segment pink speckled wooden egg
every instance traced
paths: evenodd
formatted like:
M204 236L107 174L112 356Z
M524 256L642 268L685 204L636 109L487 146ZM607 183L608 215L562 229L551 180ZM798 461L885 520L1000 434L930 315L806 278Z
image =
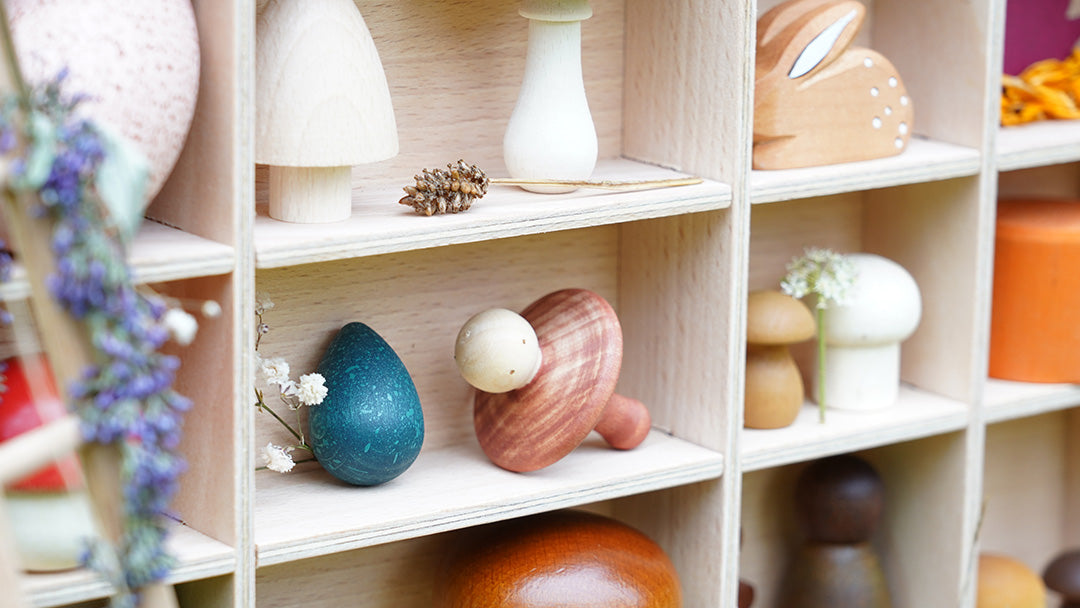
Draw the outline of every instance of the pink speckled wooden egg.
M26 78L32 83L50 80L65 66L70 72L64 89L68 94L83 93L90 98L80 106L86 116L109 124L136 144L151 163L148 198L155 196L172 170L182 150L193 117L198 91L200 64L198 33L191 0L6 0L18 55Z

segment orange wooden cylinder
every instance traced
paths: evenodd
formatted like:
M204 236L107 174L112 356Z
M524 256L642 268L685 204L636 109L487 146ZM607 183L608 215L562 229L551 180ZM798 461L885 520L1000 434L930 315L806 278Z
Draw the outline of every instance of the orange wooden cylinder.
M1000 201L998 207L989 366L989 375L994 378L1030 382L1080 382L1080 200L1017 199Z

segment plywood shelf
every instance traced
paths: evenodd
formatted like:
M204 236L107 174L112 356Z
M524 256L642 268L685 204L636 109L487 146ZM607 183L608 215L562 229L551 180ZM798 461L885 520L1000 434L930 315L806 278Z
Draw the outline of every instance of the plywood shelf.
M731 206L731 188L726 184L710 181L697 185L633 192L616 192L593 189L581 189L569 194L549 195L531 193L516 187L493 185L486 196L464 213L426 217L415 214L411 208L397 203L404 194L401 187L412 184L411 176L403 176L403 184L354 190L352 217L339 223L298 225L275 221L267 215L266 205L259 205L255 225L254 240L258 268L269 268L405 251L563 230L720 209ZM628 160L600 161L594 175L595 179L632 180L675 178L687 175Z
M827 410L825 424L820 424L817 404L806 402L792 426L767 430L744 429L740 448L742 469L746 472L811 460L837 454L860 450L961 430L967 426L969 419L969 409L962 403L905 385L901 389L897 403L889 408L863 412L844 411L832 409Z
M988 423L993 423L1041 414L1080 406L1080 385L1060 383L1031 383L991 379L986 382L983 398L983 406L985 410L985 418Z
M233 248L151 220L144 220L128 251L128 262L137 283L152 283L199 277L221 275L231 272L235 266L235 257ZM22 268L16 263L11 280L0 285L0 300L6 301L24 299L29 296L30 288Z
M978 150L921 137L912 137L907 148L901 155L872 160L809 168L782 170L755 170L750 173L751 203L757 204L875 189L901 185L936 181L976 175L980 170L981 158Z
M169 575L168 581L171 585L229 574L235 571L237 561L235 549L200 533L185 525L177 523L171 526L167 549L176 559L178 564ZM112 586L97 574L85 569L78 569L64 572L28 574L23 576L23 590L34 607L43 608L83 602L108 597L112 591Z
M336 481L314 463L300 466L289 474L258 471L255 504L255 540L259 567L437 533L539 512L591 503L720 477L724 461L720 454L654 430L642 445L628 452L609 449L595 434L569 456L542 471L519 475L499 468L486 459L478 445L473 444L422 452L417 461L401 476L384 485L369 488L349 486Z
M999 128L997 136L997 163L999 171L1008 171L1080 161L1080 120L1048 120L1022 125Z

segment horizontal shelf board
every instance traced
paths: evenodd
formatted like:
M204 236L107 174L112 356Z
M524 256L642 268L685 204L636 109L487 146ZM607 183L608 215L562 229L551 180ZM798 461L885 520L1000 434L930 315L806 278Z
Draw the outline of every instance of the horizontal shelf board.
M906 384L901 386L898 402L891 407L873 411L857 412L827 409L825 424L820 424L817 404L806 402L793 425L784 428L766 430L744 429L741 438L741 468L745 472L778 466L960 430L967 426L969 417L968 409L963 403L913 388Z
M1003 127L998 130L996 147L997 153L998 171L1015 170L1076 161L1080 160L1080 120L1050 120L1009 127Z
M475 443L421 453L415 464L398 478L377 487L353 487L336 480L314 463L304 464L286 475L262 470L256 474L255 533L258 566L265 566L473 526L535 513L575 506L717 478L722 474L722 455L655 430L634 450L620 451L609 448L594 434L566 458L540 471L521 474L506 471L489 462Z
M236 553L232 547L215 540L179 523L175 523L170 530L167 548L176 557L177 564L166 581L171 585L233 573L236 567ZM39 573L23 575L23 592L32 606L45 608L88 601L108 597L112 592L112 587L100 576L84 568L58 573Z
M1080 385L1072 384L1030 383L992 379L988 379L984 389L983 402L986 422L993 423L1069 408L1080 405Z
M144 220L128 251L128 260L135 279L138 283L149 283L225 274L234 270L234 248L149 220ZM30 288L22 268L16 264L11 280L0 284L0 300L6 301L24 299L29 296Z
M456 214L421 216L398 202L404 195L403 187L413 183L411 176L398 185L354 190L352 216L343 222L320 224L296 224L278 221L268 217L265 188L260 191L254 230L257 267L267 268L380 254L600 225L726 208L731 205L731 188L726 184L709 181L697 185L629 192L582 189L566 194L535 194L513 186L492 185L484 198L475 202L469 210ZM600 161L594 173L594 179L629 180L680 178L686 175L650 165L623 159Z
M755 204L775 202L910 184L972 176L980 171L981 160L978 150L913 136L909 141L908 147L901 155L879 159L789 170L753 170L750 176L751 202Z

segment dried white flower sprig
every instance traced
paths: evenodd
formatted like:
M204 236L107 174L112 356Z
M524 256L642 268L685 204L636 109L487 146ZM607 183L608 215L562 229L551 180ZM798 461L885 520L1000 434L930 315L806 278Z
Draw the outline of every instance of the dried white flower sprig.
M316 373L305 374L299 377L299 381L295 381L290 377L291 371L288 362L282 357L264 358L258 352L261 337L270 331L270 327L263 319L263 314L275 306L266 294L257 294L255 312L258 323L255 350L255 359L260 374L269 385L277 387L279 400L290 410L296 412L297 422L295 427L288 423L265 402L262 391L255 389L256 400L255 404L257 408L270 414L292 434L298 442L294 445L279 446L269 442L261 452L266 469L282 473L291 471L295 463L292 456L293 451L300 449L312 452L311 448L306 442L300 421L300 409L305 406L313 407L322 403L328 393L323 375Z
M814 306L817 325L818 353L818 398L820 422L825 423L825 326L824 312L830 305L842 305L846 303L857 280L857 271L854 264L845 256L827 249L810 247L805 249L803 256L794 258L787 266L787 275L781 280L781 290L787 295L800 299L812 294L817 297Z

